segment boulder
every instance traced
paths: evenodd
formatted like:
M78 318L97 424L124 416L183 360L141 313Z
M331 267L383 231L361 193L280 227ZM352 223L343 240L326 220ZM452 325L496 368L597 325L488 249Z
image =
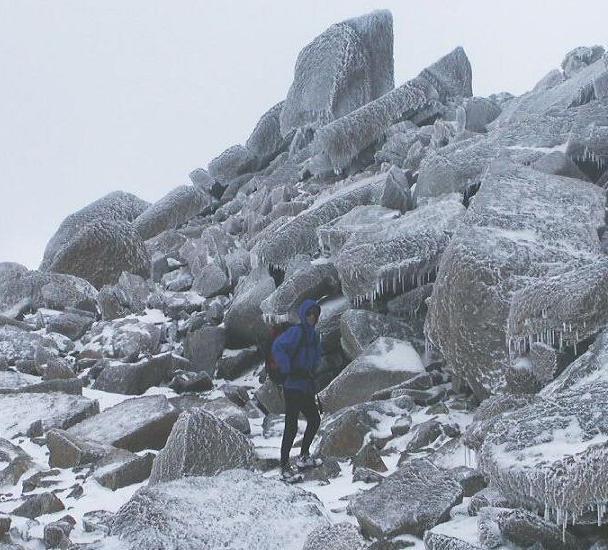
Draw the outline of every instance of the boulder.
M64 312L45 318L45 325L47 332L52 332L64 335L72 340L77 340L82 337L91 326L95 319L89 312L75 310Z
M389 537L407 533L421 536L427 530L447 519L451 508L462 501L463 492L461 486L448 475L436 467L426 459L416 459L407 463L375 487L356 496L349 505L349 509L357 519L364 533L375 537Z
M214 476L225 470L253 467L255 457L252 443L241 433L213 414L201 409L195 409L181 413L175 424L165 446L155 459L150 477L150 485L187 476Z
M69 379L76 378L76 374L70 366L69 362L65 359L61 358L52 358L47 362L47 366L44 369L42 379L46 381L48 380L61 379Z
M49 355L58 353L57 345L53 339L36 332L31 332L12 325L0 325L0 357L4 358L9 364L13 364L17 361L34 360L40 347L47 349Z
M26 497L24 502L12 511L11 514L22 517L34 519L42 515L57 512L65 509L65 507L61 500L52 492L47 492Z
M193 280L192 285L192 289L204 297L208 298L227 293L229 289L229 280L223 269L215 263L210 263L203 267Z
M582 69L594 63L602 57L605 51L602 46L596 45L597 46L589 47L579 46L568 52L561 63L561 67L566 78L570 78Z
M221 397L204 403L201 407L202 408L228 424L237 430L244 434L251 434L251 429L248 417L244 409L234 404L231 400L226 397Z
M279 550L302 547L309 533L320 526L329 524L323 506L316 496L296 487L292 487L273 479L242 470L231 470L212 477L192 477L158 484L140 489L116 514L111 521L111 534L130 547L149 548L169 548L179 544L180 550L198 550L202 548L230 548L236 550L247 550L254 548L269 550Z
M145 449L159 449L163 447L177 417L177 413L165 396L158 395L128 399L102 412L75 425L67 430L69 435L85 440L103 444L112 445L135 452Z
M150 259L143 241L130 223L119 221L100 220L88 224L67 243L58 250L48 267L49 271L74 275L86 280L99 290L104 284L115 284L124 270L148 278L150 271Z
M81 466L87 464L94 463L112 452L112 446L89 441L69 434L65 430L57 429L50 429L46 435L46 441L49 452L49 466L53 468L69 468Z
M235 145L230 147L209 162L207 169L210 176L214 178L222 185L226 185L232 180L246 173L255 171L259 164L259 161L252 151L241 145Z
M191 369L195 372L207 372L210 376L214 375L218 358L222 355L225 343L225 332L223 328L211 326L203 326L202 328L189 332L184 341L184 356L191 362Z
M285 408L283 397L279 387L275 383L268 379L255 391L255 398L262 409L268 414L284 414Z
M194 372L180 371L175 373L168 386L177 393L196 392L204 392L213 389L213 381L207 372L203 371L196 373Z
M488 547L481 542L478 530L478 517L458 516L449 521L439 524L428 530L424 534L424 539L425 549L430 550L483 550Z
M218 359L217 364L217 377L227 380L233 380L244 374L255 366L262 358L257 348L249 348L235 352L228 353L225 351L223 356Z
M309 533L302 550L363 550L367 548L369 543L362 536L356 526L347 522L342 522L326 526L322 526Z
M118 449L113 451L100 460L95 466L94 479L101 485L114 491L123 487L144 481L149 477L151 471L154 458L154 454L150 453L141 456L122 449Z
M320 396L325 412L332 413L344 407L368 401L375 392L407 380L425 372L421 358L411 345L407 342L388 337L379 337L370 344L356 359L343 369L337 377L321 392Z

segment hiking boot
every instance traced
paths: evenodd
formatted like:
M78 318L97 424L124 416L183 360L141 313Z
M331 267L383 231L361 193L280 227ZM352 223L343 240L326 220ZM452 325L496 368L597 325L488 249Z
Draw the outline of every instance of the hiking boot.
M288 483L296 483L302 481L303 479L302 475L298 472L289 464L281 466L281 479Z
M312 457L307 454L305 455L301 455L295 459L295 463L299 469L304 469L311 468L320 466L324 463L320 458L316 457Z

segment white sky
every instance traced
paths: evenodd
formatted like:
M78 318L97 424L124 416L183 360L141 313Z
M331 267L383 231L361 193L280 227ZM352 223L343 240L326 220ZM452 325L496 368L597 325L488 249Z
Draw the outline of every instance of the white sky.
M485 95L504 90L522 94L551 69L559 66L564 54L575 46L608 42L608 0L567 1L387 0L383 2L356 0L217 0L0 0L0 261L17 261L35 269L47 242L66 215L113 190L129 191L153 202L187 179L187 174L236 142L243 144L262 112L284 97L291 82L296 56L303 46L334 22L380 8L390 8L394 18L396 83L403 82L458 45L463 45L472 63L475 95Z

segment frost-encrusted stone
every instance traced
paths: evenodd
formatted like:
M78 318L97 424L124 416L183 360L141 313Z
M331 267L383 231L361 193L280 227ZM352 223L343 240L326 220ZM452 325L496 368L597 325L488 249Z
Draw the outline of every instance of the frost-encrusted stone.
M272 107L265 113L261 117L246 142L245 147L255 155L260 160L260 164L264 165L271 161L280 151L286 147L287 141L281 133L280 124L280 116L285 102L281 101Z
M104 219L89 223L57 251L48 267L50 271L75 275L90 282L95 288L100 288L105 284L115 284L124 270L148 278L150 271L150 259L144 243L142 239L130 223Z
M343 522L332 525L320 527L309 533L302 550L363 550L368 548L369 542L363 538L356 526L347 522Z
M150 204L131 194L120 191L115 191L97 200L78 211L70 215L63 221L58 229L46 246L40 269L45 270L49 268L59 250L69 243L80 231L88 225L100 221L123 221L130 222L136 219Z
M409 118L427 107L434 101L445 101L449 98L471 96L471 66L463 49L459 47L421 72L416 78L372 101L352 112L324 126L316 133L312 146L315 153L323 156L334 170L340 170L348 166L359 153L382 137L385 131L393 124L405 117Z
M368 401L376 391L389 387L409 379L425 371L419 355L409 343L389 337L379 337L372 343L351 363L321 392L320 396L325 412L330 413L347 406Z
M223 184L245 173L254 171L258 166L259 162L254 153L247 148L241 145L233 145L211 161L208 166L209 175L216 179Z
M158 449L163 447L177 417L176 411L165 396L157 395L128 399L104 411L73 426L67 430L68 434L82 439L115 446L135 452L147 448Z
M392 89L394 84L392 14L387 10L379 10L363 16L347 20L333 25L316 38L301 51L296 62L294 80L288 92L280 118L281 133L286 136L292 130L305 126L322 126L349 113Z
M145 241L150 239L167 230L176 228L201 212L212 202L210 196L195 186L182 185L174 189L158 201L150 206L133 221L133 227Z
M605 51L603 47L596 44L595 46L589 47L580 46L575 48L567 53L562 61L561 66L567 79L569 78L582 69L595 62L601 58Z
M264 319L277 322L286 321L299 322L297 310L301 303L306 299L318 299L325 296L333 296L339 293L340 285L336 268L330 263L312 265L296 271L293 275L285 279L270 296L261 302L260 307Z
M238 406L226 397L211 400L202 404L201 408L222 420L243 434L249 434L251 431L249 420L244 409Z
M324 509L317 497L298 488L243 470L232 470L213 477L192 477L142 488L120 509L111 521L111 534L119 539L120 543L131 548L170 548L184 550L199 550L203 548L231 548L235 550L248 550L254 548L262 550L281 550L301 547L310 531L329 523Z
M451 508L462 501L462 487L444 472L425 459L417 459L407 463L375 487L358 495L349 505L350 510L358 520L363 532L378 537L393 536L406 533L422 536L424 531L447 519Z
M486 126L498 117L501 112L500 107L493 101L489 99L481 97L472 97L465 100L464 106L466 117L466 130L481 133L486 131Z
M154 457L153 453L147 453L141 456L122 449L115 449L100 460L95 466L94 479L101 485L114 491L118 489L135 483L139 483L147 479L150 474Z
M424 542L426 550L484 550L488 547L481 542L478 533L478 518L466 516L458 516L446 522L435 526L424 533Z
M505 386L504 372L509 363L509 344L505 329L514 292L556 272L593 263L599 255L598 228L603 225L605 195L597 187L582 181L546 175L514 164L496 161L485 177L481 187L442 257L425 326L426 335L442 352L451 370L464 379L478 396L483 397ZM511 342L511 352L517 352L517 342ZM556 342L550 336L542 341Z
M181 413L175 424L165 446L155 459L150 477L150 485L187 476L213 476L225 470L253 467L255 457L252 443L240 432L211 412L201 409L195 409Z
M465 210L458 195L452 194L436 200L432 200L397 219L386 223L375 232L355 233L343 246L335 261L344 294L356 303L366 300L373 301L384 294L402 292L429 282L436 273L441 256L449 241L449 236L463 216Z
M55 392L51 393L33 393L0 395L0 416L5 420L0 427L0 436L9 439L18 434L25 434L34 423L40 422L42 432L55 428L66 429L83 420L98 413L100 408L98 403L82 396Z

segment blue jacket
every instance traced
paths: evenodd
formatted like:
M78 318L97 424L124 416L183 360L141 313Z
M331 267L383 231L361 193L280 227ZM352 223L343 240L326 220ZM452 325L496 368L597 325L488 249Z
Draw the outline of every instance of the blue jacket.
M312 394L316 393L316 388L314 380L314 375L319 364L321 356L321 350L319 336L315 329L306 322L306 313L313 307L319 307L317 301L308 299L304 301L299 309L300 324L291 327L277 337L272 346L272 352L282 374L286 376L283 388L290 390L294 390Z

